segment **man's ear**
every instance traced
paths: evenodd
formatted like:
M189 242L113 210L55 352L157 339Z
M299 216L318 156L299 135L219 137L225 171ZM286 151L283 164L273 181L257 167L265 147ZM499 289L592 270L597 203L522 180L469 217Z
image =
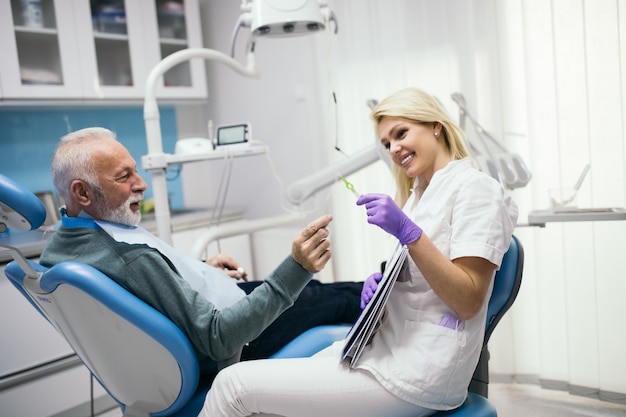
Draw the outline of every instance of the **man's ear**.
M88 184L81 180L74 180L70 186L71 193L76 203L83 207L90 206L92 203L93 193L91 189Z

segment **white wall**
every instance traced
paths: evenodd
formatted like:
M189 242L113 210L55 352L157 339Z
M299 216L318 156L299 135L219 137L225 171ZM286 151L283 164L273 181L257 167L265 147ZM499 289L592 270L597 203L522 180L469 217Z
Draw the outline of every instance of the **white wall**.
M315 43L323 42L324 33L312 36L281 39L258 39L255 48L255 61L261 75L258 79L242 77L223 64L207 62L209 101L206 105L178 107L178 119L181 137L206 136L206 125L209 118L217 125L244 121L251 123L253 139L263 142L269 149L268 155L241 158L230 162L221 161L186 165L182 172L186 206L213 206L218 204L219 183L228 179L229 183L226 205L247 206L246 218L253 219L283 214L295 208L285 199L284 190L291 182L311 174L324 165L329 149L324 146L324 115L321 109L318 81ZM327 198L322 194L304 203L302 209L309 213L304 222L275 231L276 237L270 232L257 233L252 240L251 255L255 260L254 268L258 277L264 276L290 252L292 239L305 224L322 214L329 212ZM204 38L204 46L230 54L231 36L240 12L240 2L229 0L201 1ZM239 33L235 58L245 64L245 44L249 31L243 28ZM316 276L321 280L332 280L332 267Z
M221 63L207 62L209 82L209 102L206 106L190 108L187 116L184 109L179 111L179 123L184 130L183 135L193 136L204 133L209 117L217 125L245 121L251 123L253 138L269 146L271 159L277 174L286 184L308 174L324 164L324 148L319 146L323 132L317 88L316 67L313 44L322 34L311 37L299 37L280 40L262 39L257 42L255 57L261 76L257 79L243 77ZM236 205L250 205L249 217L254 218L281 213L281 186L273 177L271 164L264 156L235 160L231 188L238 190L228 194L228 203ZM229 0L212 0L201 2L205 46L229 54L232 31L240 14L240 2ZM197 169L194 175L183 175L187 177L202 177L202 187L187 187L186 198L191 205L213 204L224 166L216 162ZM243 28L239 34L235 58L245 64L244 44L249 30Z
M520 207L520 223L525 223L529 211L548 207L548 188L573 184L585 163L591 162L591 172L579 192L578 202L581 207L624 206L626 202L624 82L626 3L620 0L337 0L330 2L339 20L339 35L259 42L256 56L264 78L257 81L245 80L223 68L208 66L211 101L207 111L213 118L225 121L251 120L256 135L271 145L273 161L286 184L344 156L332 150L337 141L346 154L354 153L374 141L365 101L381 97L410 84L436 94L453 115L458 111L449 94L463 92L474 117L489 131L524 158L534 175L528 187L512 192ZM492 370L578 391L600 392L600 397L626 392L626 362L620 358L626 347L626 305L622 302L626 289L621 260L626 246L626 222L610 222L550 224L545 228L519 226L516 231L526 250L524 283L515 307L492 337ZM335 216L333 232L334 276L338 279L363 279L386 257L386 243L382 234L363 222L362 214L354 205L354 198L338 185L315 200ZM232 202L249 203L249 216L257 217L280 213L279 188L275 186L264 159L241 161L230 198ZM207 45L227 51L232 27L239 13L237 0L206 0L202 6ZM384 164L379 163L350 177L360 192L382 191L393 193L393 183ZM206 179L218 176L213 172L199 174L201 186L189 187L190 193L211 195ZM331 105L331 90L338 98L337 108ZM335 136L335 109L338 116Z

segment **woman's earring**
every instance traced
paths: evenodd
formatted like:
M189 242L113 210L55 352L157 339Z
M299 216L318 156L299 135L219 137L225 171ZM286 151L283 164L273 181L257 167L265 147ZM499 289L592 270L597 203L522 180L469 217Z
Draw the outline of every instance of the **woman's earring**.
M438 137L439 136L439 132L435 131L434 134L435 137Z

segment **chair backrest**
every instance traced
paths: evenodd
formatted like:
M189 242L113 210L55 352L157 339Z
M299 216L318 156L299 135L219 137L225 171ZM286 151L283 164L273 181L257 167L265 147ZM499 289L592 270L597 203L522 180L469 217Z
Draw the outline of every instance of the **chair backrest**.
M503 258L500 268L495 274L494 285L488 305L485 333L482 350L479 361L469 386L469 391L479 394L484 397L488 397L489 371L489 354L487 346L490 338L496 326L504 315L510 308L518 295L521 284L523 272L524 256L523 246L516 236L512 236L511 242L509 247Z
M36 229L44 223L46 216L46 212L45 207L35 194L31 192L4 175L0 174L0 232L4 232L7 227L22 231L26 231Z
M198 384L199 372L197 357L189 341L179 328L159 312L136 297L97 270L87 265L71 261L58 264L43 272L38 284L29 282L32 278L26 277L24 272L16 262L10 262L5 272L15 286L31 300L54 327L63 335L82 361L112 397L123 406L128 414L149 416L170 415L186 404L194 393ZM29 261L36 268L42 272L42 267Z
M16 259L7 265L5 272L10 281L65 338L81 360L112 397L122 405L126 414L134 416L166 416L183 413L188 407L191 398L195 399L199 378L199 367L196 354L187 338L177 326L162 314L123 288L117 283L94 268L77 262L63 262L48 269L23 257L19 250L4 245ZM16 230L25 231L38 228L45 221L45 207L34 194L0 173L0 224Z
M509 247L503 258L500 269L496 272L493 290L488 305L487 320L484 340L483 345L486 345L497 324L512 305L518 294L521 284L523 271L524 257L523 247L516 236L512 236L511 242Z

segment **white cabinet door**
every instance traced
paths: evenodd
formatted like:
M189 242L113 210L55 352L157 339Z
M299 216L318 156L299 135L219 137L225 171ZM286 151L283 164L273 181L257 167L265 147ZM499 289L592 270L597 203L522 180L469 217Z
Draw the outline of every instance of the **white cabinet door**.
M82 72L77 64L76 47L76 33L74 29L74 18L70 8L71 4L65 0L42 0L41 19L40 24L24 19L20 0L1 0L0 5L0 79L4 99L53 98L79 97L81 93L81 80Z
M19 99L142 100L145 95L145 84L148 73L162 58L181 49L202 46L198 0L165 1L161 0L121 0L116 5L105 1L69 0L41 0L42 23L34 26L22 18L22 0L0 0L0 83L3 99ZM205 67L203 60L195 60L175 66L165 74L157 92L157 97L178 99L207 97Z
M152 46L157 39L156 48L147 48L149 67L148 71L162 59L182 49L202 47L202 39L198 0L184 0L177 9L170 8L174 2L167 0L140 0L144 5L145 14L144 29L146 43ZM162 82L158 83L157 98L204 98L208 96L206 84L205 62L201 59L194 59L177 65L165 73Z
M78 34L77 40L78 56L83 73L89 75L82 78L82 94L85 99L130 99L143 97L146 74L149 70L146 60L146 51L151 47L146 44L142 29L146 12L141 3L135 0L125 0L114 8L104 2L91 2L83 0L74 0L75 27Z

